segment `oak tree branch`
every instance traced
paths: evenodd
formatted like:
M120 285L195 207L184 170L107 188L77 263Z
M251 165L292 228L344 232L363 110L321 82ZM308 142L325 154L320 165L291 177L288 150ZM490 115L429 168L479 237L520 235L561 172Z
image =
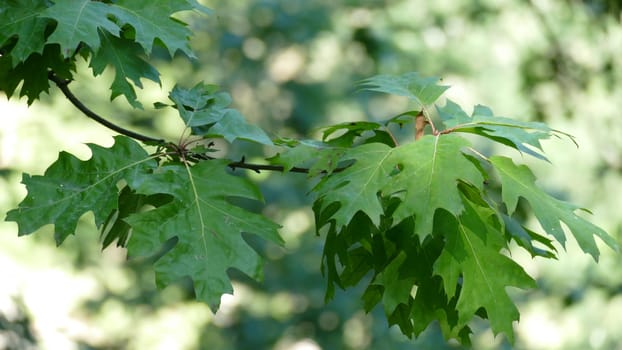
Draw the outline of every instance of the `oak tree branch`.
M62 92L67 99L79 110L88 117L108 128L121 134L143 142L164 143L164 140L150 137L121 127L105 119L84 105L72 92L68 87L70 80L65 80L55 75L51 70L48 74L48 79L54 82Z

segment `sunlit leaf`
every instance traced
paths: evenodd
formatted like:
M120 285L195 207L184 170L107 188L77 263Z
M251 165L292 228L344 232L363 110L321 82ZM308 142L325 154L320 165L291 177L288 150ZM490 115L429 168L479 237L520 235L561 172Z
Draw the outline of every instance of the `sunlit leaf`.
M597 260L599 255L599 250L594 239L596 235L613 249L618 250L618 243L603 230L576 214L575 211L582 208L570 203L561 201L550 196L535 185L535 177L526 165L516 165L509 157L495 156L490 159L501 180L503 199L511 215L516 209L519 197L525 198L530 206L543 229L564 246L566 239L564 231L561 226L562 221L568 227L583 250Z

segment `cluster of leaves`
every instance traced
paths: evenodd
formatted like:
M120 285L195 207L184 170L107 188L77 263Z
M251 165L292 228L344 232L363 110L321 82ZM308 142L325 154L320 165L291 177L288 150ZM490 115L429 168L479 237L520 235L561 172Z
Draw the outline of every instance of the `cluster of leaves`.
M172 55L178 51L192 58L194 56L187 42L191 32L184 23L171 16L181 11L194 10L209 14L210 10L202 6L195 0L176 1L120 0L111 1L71 0L29 0L25 1L9 0L3 2L0 9L0 89L10 97L22 81L19 97L27 95L29 104L38 98L41 93L49 91L48 71L52 70L57 75L65 79L71 79L75 70L76 55L88 59L94 75L100 75L109 65L115 69L115 78L111 87L111 99L123 94L133 107L141 107L132 84L142 88L141 78L145 78L159 83L159 72L143 58L152 54L155 47L162 47Z
M539 142L551 136L570 136L538 122L523 122L496 116L488 107L477 105L470 116L451 100L436 108L438 120L429 117L428 109L447 88L437 84L437 79L420 77L416 72L397 76L377 76L362 82L365 89L407 96L420 110L399 115L383 123L345 123L326 129L325 139L340 128L346 132L327 142L342 145L335 150L341 155L330 164L351 164L340 171L323 175L314 190L317 196L314 207L318 232L327 226L323 265L328 281L327 298L333 297L335 285L344 288L358 284L371 274L363 299L367 310L381 302L390 324L397 324L405 335L418 335L435 319L446 336L468 342L468 323L476 315L489 319L494 333L503 332L513 340L512 322L520 317L505 287L533 288L536 282L508 255L510 242L514 241L534 257L555 258L556 252L551 236L564 246L566 238L560 222L567 226L583 250L597 259L599 254L594 235L616 250L618 245L606 232L576 214L578 207L551 197L535 185L535 178L529 168L503 156L485 157L461 133L475 134L546 161ZM386 125L417 122L413 115L428 119L432 132L412 142L397 146L392 138L382 137ZM513 217L520 197L526 200L548 236L540 234L526 227ZM501 199L496 194L493 181L498 181L501 188ZM326 157L316 156L318 163Z
M358 122L337 124L324 129L323 140L270 139L259 127L247 123L239 112L229 107L232 98L214 86L200 83L188 90L177 85L169 95L170 103L156 103L157 108L176 108L185 127L178 143L149 140L144 147L129 136L117 136L112 148L90 145L92 156L85 162L64 151L42 176L22 176L29 195L5 219L17 222L20 235L30 234L45 224L53 224L58 245L75 232L79 218L92 211L105 247L113 242L127 247L129 257L158 256L155 266L157 286L165 286L187 276L193 280L196 297L217 309L222 294L233 292L226 270L233 267L252 277L261 278L261 257L244 241L242 233L251 233L280 245L279 226L261 215L242 208L233 198L263 200L257 185L232 173L228 168L306 172L318 184L312 189L317 231L326 237L321 268L328 279L327 298L332 298L336 289L367 283L362 299L367 311L381 303L390 324L397 324L406 336L419 335L432 321L438 321L445 336L468 342L469 322L477 316L489 319L493 331L513 339L512 323L520 317L505 288L535 288L535 281L507 254L512 241L535 257L554 258L556 253L552 238L565 245L564 223L584 251L597 259L599 254L594 235L616 250L618 244L604 231L576 214L579 207L554 199L536 186L533 172L505 156L483 156L464 135L471 133L546 161L540 142L552 136L573 138L542 123L518 121L497 116L486 106L476 106L470 116L451 100L435 105L448 86L438 85L438 80L410 73L399 76L376 76L361 82L362 89L405 96L413 102L414 108L384 122ZM69 98L68 88L78 56L89 59L95 76L111 64L116 70L111 96L124 95L133 107L140 107L131 83L140 87L140 78L159 81L158 72L144 60L156 45L192 56L187 44L189 29L171 15L184 10L209 11L192 0L143 1L31 0L28 5L8 0L0 8L0 89L10 97L21 83L20 93L32 104L53 80ZM239 139L277 147L279 151L262 166L214 158L211 138L222 138L231 143ZM536 233L514 217L519 198L525 198L545 233ZM400 145L390 130L396 127L413 127L413 139ZM499 184L502 196L497 196L492 182Z

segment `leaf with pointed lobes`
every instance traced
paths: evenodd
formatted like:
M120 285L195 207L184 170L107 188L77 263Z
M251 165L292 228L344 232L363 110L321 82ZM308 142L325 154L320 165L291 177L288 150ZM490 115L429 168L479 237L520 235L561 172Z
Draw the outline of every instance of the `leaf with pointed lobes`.
M440 79L435 77L424 77L416 72L410 72L398 76L384 75L379 75L363 80L359 84L363 90L382 92L401 96L405 96L411 100L415 101L419 107L433 104L449 87L437 84Z
M41 12L47 8L45 0L22 0L18 1L7 1L3 2L0 12L0 48L4 45L11 42L14 38L16 42L9 52L3 52L3 56L8 56L12 67L26 60L31 54L35 53L42 54L45 41L45 30L51 21L40 17Z
M468 116L459 105L448 99L443 107L437 107L437 111L446 128L452 132L464 132L476 134L515 149L522 153L528 154L542 160L548 161L542 151L541 140L547 139L551 136L565 136L574 142L574 138L570 135L557 130L552 129L544 123L534 122L527 122L496 116L493 113L488 107L481 105L476 106L471 116Z
M278 244L283 243L277 231L279 226L262 216L232 204L229 198L235 197L256 200L262 200L259 190L249 180L226 173L227 161L212 160L201 162L191 167L182 165L166 165L150 176L145 176L135 190L143 195L168 194L173 196L174 200L153 210L131 215L125 220L133 229L128 244L128 253L131 257L152 255L159 251L166 242L176 238L176 244L158 260L155 265L157 283L160 287L171 284L185 277L190 277L193 281L197 299L207 302L214 311L218 308L222 294L233 291L226 271L232 267L256 279L262 278L262 259L243 239L242 233L254 234Z
M120 38L122 29L125 33L127 25L131 27L134 40L142 47L141 52L150 56L155 43L164 46L172 56L178 51L183 52L190 57L195 57L188 44L191 32L184 23L170 16L180 11L195 10L208 14L210 10L201 5L195 0L163 0L159 1L143 0L120 0L110 3L87 0L56 0L54 4L41 13L41 17L53 19L58 24L48 39L48 43L60 43L64 57L69 57L73 54L80 43L87 45L93 53L97 53L100 49L101 42L98 33L104 31Z
M339 207L326 221L334 220L338 229L347 224L358 211L363 211L377 227L383 212L378 196L396 196L402 200L393 214L395 224L412 215L416 217L415 233L423 239L432 232L433 217L437 209L442 208L457 216L461 213L463 208L458 185L460 181L468 183L481 190L483 185L483 177L479 169L463 154L463 149L471 144L465 139L456 135L423 136L419 141L393 148L377 143L362 145L346 152L342 160L355 160L354 164L342 171L325 177L314 190L322 204L316 209L323 211L335 202Z
M115 68L115 77L111 87L111 100L120 95L124 95L128 101L133 107L142 109L142 105L137 99L135 91L129 80L137 87L142 88L141 78L146 78L156 83L160 83L159 74L155 68L141 58L141 49L139 45L131 40L116 37L106 32L100 31L101 49L93 55L90 64L93 70L93 74L96 76L102 73L106 67L110 65Z
M277 139L274 144L283 148L280 152L268 159L271 164L283 166L283 172L291 171L295 167L308 167L308 171L309 177L314 177L323 172L328 173L332 173L338 165L339 160L346 149L342 147L334 147L321 141L309 140Z
M510 158L499 156L490 157L491 163L499 175L502 186L502 197L510 216L516 209L519 197L524 198L529 204L540 224L544 230L565 247L566 236L560 222L564 223L572 233L584 252L588 253L597 261L600 253L593 236L598 236L603 242L616 251L619 249L616 240L599 227L582 218L574 212L578 209L588 211L573 204L559 200L549 195L535 185L535 177L526 165L516 165Z
M193 134L208 137L221 137L231 143L238 139L269 145L273 144L269 136L258 126L248 123L240 112L228 107L232 102L229 93L218 91L218 86L199 83L189 90L176 85L168 96L176 104L172 107L177 109L181 118L186 126L191 128Z
M48 78L48 71L54 71L57 76L64 79L70 79L72 76L72 71L75 67L73 62L64 60L60 54L60 47L55 44L45 46L42 54L37 53L33 53L14 67L11 64L11 55L5 56L0 56L0 91L4 92L8 98L12 98L19 86L19 97L27 96L27 102L29 106L44 92L48 92L50 85L50 81Z
M435 233L445 237L446 241L445 248L436 262L434 270L443 280L443 285L449 299L458 294L457 308L459 319L455 329L461 329L483 308L485 315L489 320L494 334L504 332L512 344L514 338L513 322L519 320L519 312L506 291L506 287L512 286L524 289L536 287L535 281L515 262L502 253L501 249L507 249L504 234L499 230L501 226L493 209L475 205L464 197L463 201L465 209L458 218L445 211L440 211L435 222Z
M357 212L361 211L371 219L374 225L378 226L383 209L378 197L381 190L391 181L390 174L396 170L397 164L391 160L392 148L386 145L378 143L372 143L359 146L345 151L341 161L355 161L352 165L340 172L330 174L324 177L313 190L317 195L316 204L314 208L317 217L322 217L323 221L317 223L318 229L330 221L335 221L337 231L349 223ZM322 215L335 205L339 208L328 215Z
M135 41L142 46L148 55L152 53L154 44L158 43L167 49L171 57L179 50L191 58L196 57L188 45L191 32L185 23L171 16L179 12L195 10L207 14L212 13L209 9L201 5L195 0L117 0L111 6L111 12L121 27L128 24L135 30Z
M93 212L96 226L100 227L118 206L118 192L117 183L123 180L131 186L137 177L148 173L158 165L136 141L124 136L116 136L113 147L107 148L92 144L88 144L92 154L89 160L83 161L68 153L61 152L57 161L48 168L43 176L32 176L24 174L22 183L26 185L28 193L17 209L7 212L6 220L18 222L19 235L29 234L45 225L53 223L56 243L60 245L67 237L75 232L78 220L87 212Z
M49 43L58 43L61 48L61 52L65 58L72 56L78 46L82 43L86 44L92 52L97 52L101 44L99 33L100 29L118 37L121 29L119 25L115 23L111 15L112 6L102 2L87 0L56 0L53 5L41 13L42 17L53 19L57 24L55 29L46 41Z

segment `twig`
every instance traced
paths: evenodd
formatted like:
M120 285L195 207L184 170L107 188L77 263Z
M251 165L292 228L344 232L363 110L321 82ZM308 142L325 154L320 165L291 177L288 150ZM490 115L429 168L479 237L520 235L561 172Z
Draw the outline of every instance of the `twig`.
M419 140L423 135L424 137L425 130L425 126L431 123L426 118L424 115L423 110L416 116L415 121L415 141Z
M236 162L230 162L227 166L234 170L238 168L246 169L254 171L258 173L263 170L266 171L276 171L285 172L285 167L279 165L257 164L246 163L244 157L240 161ZM286 171L288 172L299 173L303 173L307 174L310 172L309 168L293 167ZM345 165L347 166L338 167L333 170L332 169L332 173L337 173L343 171L349 167L349 165ZM319 173L328 173L328 171L324 170Z
M71 91L68 87L70 81L62 79L54 74L51 70L48 74L48 79L54 82L59 88L68 100L79 110L88 117L103 125L108 128L121 134L143 142L164 143L165 141L161 139L158 139L143 135L121 127L107 120L94 112L84 105Z
M233 162L227 165L233 170L239 168L246 169L254 171L258 173L263 170L266 171L278 171L282 172L285 171L284 166L273 165L261 164L255 164L247 163L243 161ZM300 173L309 173L309 169L297 167L294 167L289 170L289 172Z
M279 165L261 164L247 163L244 156L240 161L231 162L226 165L234 171L239 168L244 169L251 170L257 173L261 171L272 171L285 172L285 167ZM220 159L204 154L193 153L188 155L188 159L195 161L207 161ZM309 168L293 167L286 172L301 173L309 174L310 170ZM344 170L349 166L342 166L344 167L339 167L333 170L332 173L336 173ZM175 150L177 151L161 153L164 155L168 155L179 154L179 150ZM319 173L329 173L325 170Z

